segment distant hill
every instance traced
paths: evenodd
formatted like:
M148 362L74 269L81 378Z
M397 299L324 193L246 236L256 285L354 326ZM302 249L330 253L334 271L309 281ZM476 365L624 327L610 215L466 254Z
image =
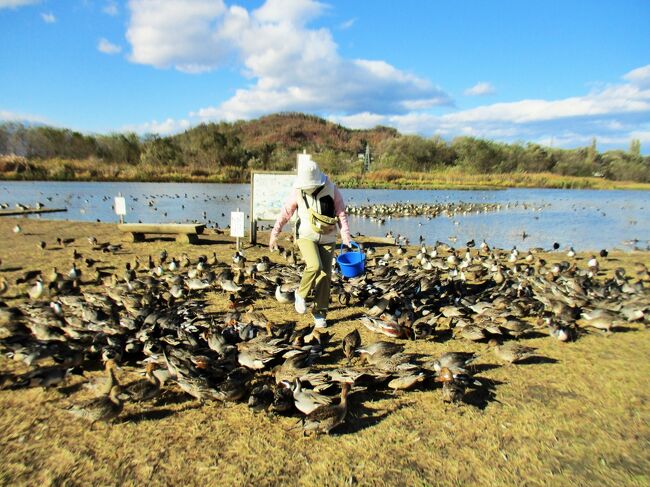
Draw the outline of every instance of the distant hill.
M314 155L324 171L333 176L351 174L351 181L357 181L364 171L363 161L356 156L370 143L372 159L369 169L379 179L398 178L407 173L427 174L452 170L470 174L544 173L574 177L595 177L623 181L650 182L650 156L642 156L640 139L631 140L629 150L598 152L595 138L588 147L565 149L520 142L511 144L461 135L448 141L436 136L401 135L396 129L382 126L364 130L348 128L313 115L298 113L277 113L248 121L204 123L178 134L167 136L149 135L141 137L134 133L86 134L68 129L45 126L29 126L19 123L0 123L0 179L76 179L104 180L123 179L150 180L202 178L220 182L246 182L252 170L286 171L295 168L295 155L304 149Z
M364 150L366 143L375 146L385 139L395 138L400 136L399 132L394 128L379 126L372 129L362 130L351 129L316 116L299 113L278 113L247 121L241 121L228 125L219 123L219 129L238 137L242 146L251 151L258 151L266 145L270 145L292 151L298 151L304 149L320 151L326 149L337 151L352 153ZM187 131L191 132L197 128Z

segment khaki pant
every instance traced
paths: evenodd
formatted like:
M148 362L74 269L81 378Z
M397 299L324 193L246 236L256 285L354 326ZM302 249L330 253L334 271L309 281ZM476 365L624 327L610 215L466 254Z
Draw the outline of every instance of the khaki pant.
M332 266L332 260L335 244L318 244L310 240L304 239L298 239L297 243L306 265L298 290L298 294L305 299L313 288L315 304L313 308L313 312L326 313L329 306L330 290Z

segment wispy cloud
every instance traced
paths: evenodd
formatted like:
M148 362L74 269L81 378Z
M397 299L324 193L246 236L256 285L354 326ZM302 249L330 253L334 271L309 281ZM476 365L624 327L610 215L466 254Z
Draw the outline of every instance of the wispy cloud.
M57 21L56 17L53 13L49 12L47 13L43 12L42 14L41 12L41 17L45 23L54 23Z
M145 134L150 133L152 134L167 135L180 132L188 129L191 125L190 121L186 119L177 120L169 118L161 122L155 121L157 120L137 125L127 125L121 128L123 131L136 132L134 133Z
M47 118L39 115L20 113L7 110L0 109L0 121L7 122L34 123L47 124L48 122Z
M0 9L7 8L16 8L28 5L39 4L41 0L0 0Z
M119 12L118 7L115 1L108 1L101 10L106 14L112 16L117 16Z
M123 49L117 45L112 43L105 38L101 38L98 42L97 49L101 52L105 54L112 55L119 53Z
M356 18L352 18L352 19L347 20L339 24L338 28L341 30L347 30L351 28L355 23L357 19Z
M605 86L583 95L554 100L528 99L504 103L490 104L440 115L416 111L403 115L384 115L366 112L361 118L357 115L329 117L334 121L351 127L368 128L368 123L394 126L404 133L437 134L447 137L466 135L506 141L525 140L547 143L552 140L555 145L571 147L589 144L594 136L604 145L625 146L633 137L647 142L650 131L650 64L633 70L622 77L625 82Z
M464 94L468 96L483 96L493 94L497 91L492 84L488 82L478 82L478 83L464 91Z

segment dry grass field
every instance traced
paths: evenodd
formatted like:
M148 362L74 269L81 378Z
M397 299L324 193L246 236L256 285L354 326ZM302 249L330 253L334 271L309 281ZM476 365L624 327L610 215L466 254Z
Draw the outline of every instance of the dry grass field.
M141 405L127 404L115 424L97 424L92 428L63 411L66 406L94 395L79 385L87 379L76 375L61 389L0 390L0 485L534 485L649 485L650 477L650 334L642 324L628 324L608 337L599 332L588 333L570 344L543 337L525 340L544 359L502 367L484 344L451 340L440 342L429 339L405 342L406 351L433 357L449 350L480 352L478 377L494 386L492 395L468 395L465 402L455 406L442 403L439 387L432 385L399 394L380 391L352 393L347 421L330 436L303 437L296 418L254 412L244 403L202 405L171 387L158 401ZM214 234L202 238L204 245L190 246L163 239L124 245L124 251L114 254L92 252L86 238L93 235L100 241L118 242L121 238L114 225L2 218L0 222L0 273L12 283L24 269L69 269L73 249L101 261L96 265L119 269L135 255L156 256L165 247L172 256L187 252L194 261L198 255L216 253L219 258L227 261L235 250L231 238ZM362 308L335 304L330 314L333 347L326 361L331 364L344 360L338 348L341 337L358 327L364 343L382 338L366 330L358 321ZM256 304L276 325L292 321L306 327L310 318L296 314L291 306L267 299ZM649 253L613 253L602 261L604 273L620 266L630 269L636 261L650 266ZM26 365L3 356L0 360L0 374L27 371ZM225 310L226 298L218 291L208 292L209 310ZM12 298L27 288L13 285L3 299L12 306L22 298ZM124 365L117 371L119 379L137 378L137 369ZM249 259L268 253L264 247L246 249ZM56 237L77 239L66 249L58 247ZM19 221L24 231L16 236L11 229ZM41 239L47 243L45 250L36 248ZM101 372L87 373L88 377L100 376ZM549 260L565 257L548 255Z

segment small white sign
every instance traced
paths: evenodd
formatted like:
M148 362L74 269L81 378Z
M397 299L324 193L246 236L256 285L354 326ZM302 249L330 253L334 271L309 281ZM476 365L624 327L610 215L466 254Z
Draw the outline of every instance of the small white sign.
M244 212L231 212L230 231L230 236L235 237L242 238L246 235L244 233L245 223L245 216Z
M126 206L125 199L126 198L122 197L117 196L119 197L115 197L115 203L114 205L115 209L115 213L120 216L125 216L126 214Z

